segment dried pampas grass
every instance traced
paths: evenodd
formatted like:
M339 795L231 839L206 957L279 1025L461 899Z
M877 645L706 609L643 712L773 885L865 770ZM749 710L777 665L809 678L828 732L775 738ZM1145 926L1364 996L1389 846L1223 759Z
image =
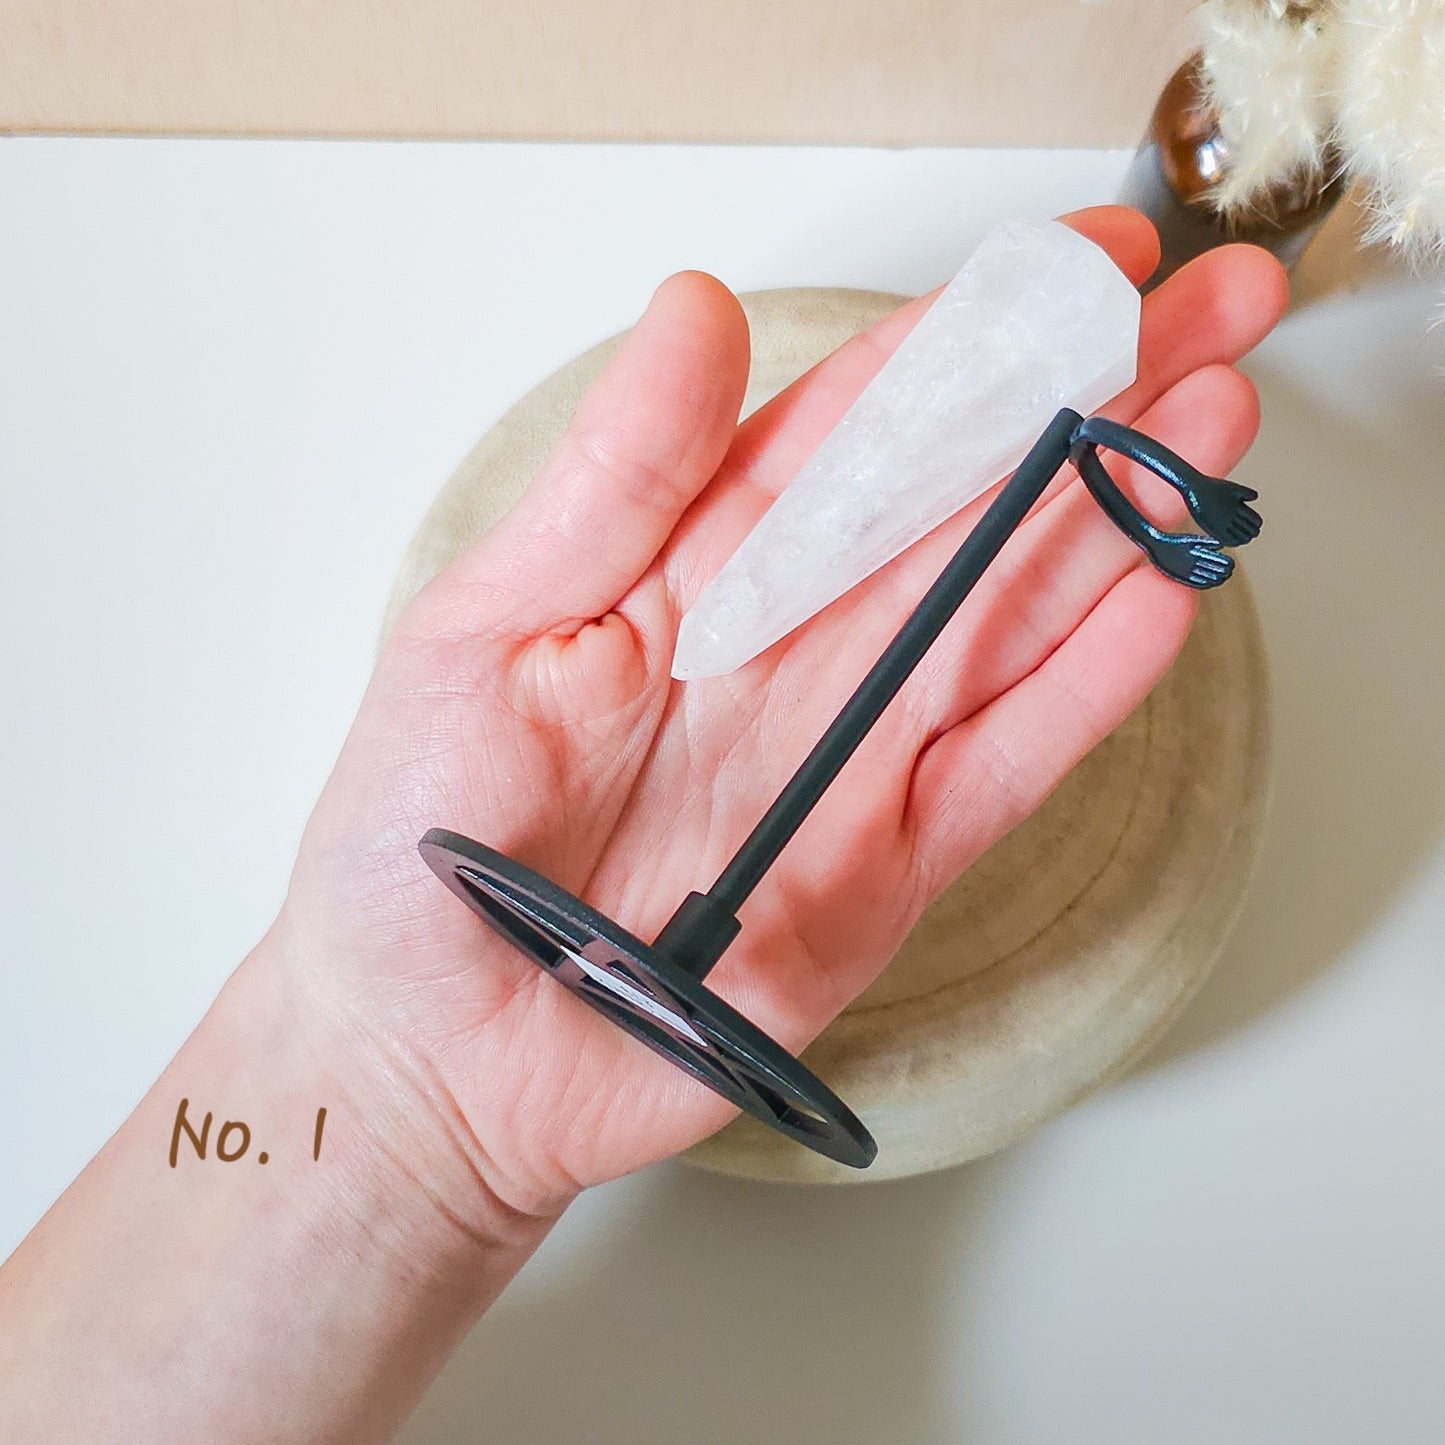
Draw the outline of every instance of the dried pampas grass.
M1248 211L1266 188L1281 181L1306 182L1320 179L1328 162L1328 149L1335 122L1330 81L1334 66L1334 42L1327 20L1333 5L1291 6L1271 0L1210 0L1197 11L1206 91L1218 111L1220 132L1229 156L1229 166L1214 189L1214 200L1226 213L1237 214Z
M1445 256L1445 0L1206 0L1197 13L1204 82L1230 156L1229 172L1214 192L1216 203L1229 215L1248 211L1268 187L1283 181L1323 181L1340 164L1360 183L1371 220L1366 239L1390 241L1420 259Z
M1339 144L1352 173L1363 181L1372 221L1366 239L1391 241L1421 259L1445 255L1445 4L1438 0L1351 0L1341 8L1337 91Z

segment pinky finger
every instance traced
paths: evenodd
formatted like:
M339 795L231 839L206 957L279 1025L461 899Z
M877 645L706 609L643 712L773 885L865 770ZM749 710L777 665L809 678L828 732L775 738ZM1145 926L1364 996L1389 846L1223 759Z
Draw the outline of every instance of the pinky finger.
M1006 692L926 745L915 762L908 803L917 866L923 870L930 896L944 889L992 844L1035 811L1079 761L1133 712L1168 670L1184 644L1197 609L1197 594L1140 565L1124 575L1045 661Z

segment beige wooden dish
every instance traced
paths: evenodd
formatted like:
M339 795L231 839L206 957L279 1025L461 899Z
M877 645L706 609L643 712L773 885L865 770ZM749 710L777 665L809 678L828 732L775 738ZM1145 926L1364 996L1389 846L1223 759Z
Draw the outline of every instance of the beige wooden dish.
M1000 1148L1126 1069L1159 1037L1202 982L1234 924L1259 842L1268 790L1270 732L1266 660L1248 585L1240 578L1208 597L1181 659L1132 717L1082 762L1042 809L996 846L930 907L884 975L807 1050L806 1061L860 1113L880 1143L878 1162L864 1174L835 1165L743 1117L684 1156L704 1167L741 1176L791 1182L856 1182L906 1176L960 1163ZM441 492L405 557L387 612L387 627L408 599L511 506L561 433L580 397L617 345L615 337L572 361L531 391L483 437ZM744 296L753 338L753 367L746 407L751 410L904 298L872 292L796 288Z

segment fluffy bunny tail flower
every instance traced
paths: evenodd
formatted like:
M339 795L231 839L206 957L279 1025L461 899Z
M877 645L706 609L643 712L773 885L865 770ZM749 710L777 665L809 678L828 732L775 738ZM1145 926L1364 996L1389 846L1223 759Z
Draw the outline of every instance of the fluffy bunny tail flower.
M1343 0L1339 13L1338 143L1352 173L1361 181L1370 218L1366 241L1389 241L1420 262L1445 258L1445 4L1440 0Z
M1337 54L1334 0L1316 0L1310 4L1288 4L1283 0L1207 0L1195 13L1205 92L1214 109L1230 161L1213 190L1213 202L1228 216L1243 217L1256 207L1266 189L1281 182L1320 183L1332 162L1331 143L1335 127L1335 82Z

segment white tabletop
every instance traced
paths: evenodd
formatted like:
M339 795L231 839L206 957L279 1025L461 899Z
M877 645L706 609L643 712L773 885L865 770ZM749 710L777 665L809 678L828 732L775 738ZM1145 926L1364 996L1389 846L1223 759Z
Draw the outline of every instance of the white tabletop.
M918 290L946 277L992 220L1108 199L1125 160L1120 154L28 140L0 141L0 753L6 760L0 866L0 1254L9 1250L131 1107L277 909L297 837L360 696L390 575L431 496L480 431L537 378L634 317L661 276L684 265L713 270L737 289L817 283ZM1264 434L1239 475L1262 489L1270 527L1249 558L1269 633L1277 691L1278 756L1275 810L1251 902L1219 969L1178 1027L1135 1075L1000 1157L928 1179L823 1192L740 1185L668 1165L586 1197L450 1365L402 1438L411 1445L451 1442L1010 1442L1431 1442L1445 1436L1445 667L1445 332L1428 330L1440 286L1340 264L1328 249L1306 262L1308 299L1248 365L1264 396Z

